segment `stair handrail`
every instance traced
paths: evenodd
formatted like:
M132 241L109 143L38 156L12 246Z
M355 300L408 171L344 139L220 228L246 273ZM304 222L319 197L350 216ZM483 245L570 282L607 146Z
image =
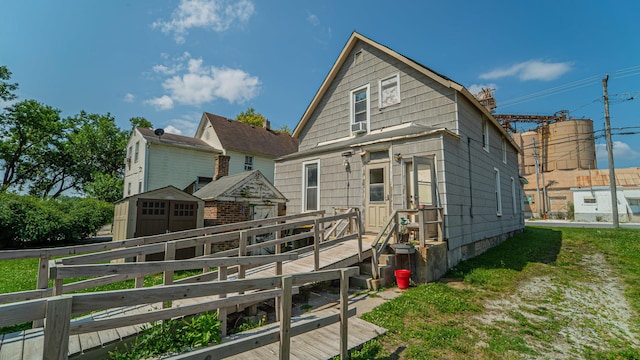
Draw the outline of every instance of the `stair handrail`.
M382 250L387 246L392 236L397 230L398 225L397 220L398 211L396 210L389 218L383 229L379 232L374 241L371 245L372 247L372 255L371 259L372 263L372 279L379 279L379 269L378 267L380 255L382 254ZM380 242L384 236L384 239L380 245Z

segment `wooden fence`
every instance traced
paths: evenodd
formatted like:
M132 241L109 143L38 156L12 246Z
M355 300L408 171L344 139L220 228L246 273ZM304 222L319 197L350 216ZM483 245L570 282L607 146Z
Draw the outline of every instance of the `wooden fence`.
M67 359L69 335L117 328L127 325L145 323L229 307L275 297L279 297L279 331L256 335L246 339L200 349L176 357L182 359L206 359L227 357L271 343L280 341L279 359L289 359L290 337L340 321L340 357L347 359L347 318L356 312L348 310L348 282L350 277L358 274L358 267L289 275L200 283L91 293L62 295L10 304L0 305L0 327L46 318L42 349L43 359ZM328 316L301 324L297 327L291 327L291 299L293 287L315 282L326 281L340 279L340 311L338 316ZM207 297L219 297L206 303L185 307L159 309L142 314L126 315L87 322L75 322L71 320L73 316L111 308L153 303L161 303L181 299ZM104 271L92 266L72 267L63 265L53 272L60 277L104 273ZM226 266L239 263L246 259L218 259L199 261L191 265ZM153 271L157 270L133 264L114 264L108 268L130 271ZM177 269L177 262L163 265ZM276 255L280 261L283 255Z

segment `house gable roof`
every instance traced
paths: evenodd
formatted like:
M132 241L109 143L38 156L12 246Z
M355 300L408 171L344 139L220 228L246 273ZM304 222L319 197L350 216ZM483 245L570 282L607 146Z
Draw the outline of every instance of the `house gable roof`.
M303 129L308 122L315 110L337 76L340 70L348 59L351 52L360 40L361 41L398 60L444 86L452 89L463 95L499 129L517 151L521 151L513 139L506 132L486 107L485 107L463 86L443 75L436 72L412 59L401 54L354 31L343 48L331 69L311 101L293 132L292 136L297 139L300 137Z
M272 202L279 203L286 202L286 198L275 187L259 170L254 170L223 177L208 184L193 194L194 196L207 201L213 200L230 201L261 201L268 200Z
M206 118L213 128L222 146L226 150L230 150L273 158L279 157L291 153L296 152L298 148L298 141L289 135L279 131L275 131L264 127L252 125L238 121L225 118L221 116L205 112L202 117Z
M136 127L136 131L149 143L186 148L189 148L211 152L221 153L221 151L212 147L201 139L168 133L164 133L161 137L156 135L153 129L138 127Z

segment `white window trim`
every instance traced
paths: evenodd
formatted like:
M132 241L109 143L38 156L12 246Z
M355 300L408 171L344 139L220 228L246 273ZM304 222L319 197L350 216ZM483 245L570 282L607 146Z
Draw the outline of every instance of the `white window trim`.
M379 109L381 109L392 106L397 105L401 103L400 81L400 77L398 72L396 74L383 78L378 81L378 105ZM388 80L392 79L393 78L397 79L396 80L396 85L398 97L398 101L396 103L384 106L383 107L382 100L382 82Z
M370 112L371 114L370 101L371 97L370 90L370 84L365 85L354 89L350 92L350 125L355 124L355 109L354 94L366 88L366 93L367 97L366 102L367 114L366 118L367 132L368 134L370 130Z
M503 136L502 139L502 155L503 159L502 160L504 164L507 164L507 142L505 138Z
M302 167L301 182L302 183L301 190L302 194L301 199L301 213L307 212L316 211L320 209L320 188L321 190L320 181L320 161L318 158L317 160L307 161L302 163ZM317 206L316 210L306 210L307 199L306 196L306 170L307 166L314 164L317 166L317 184L316 202Z
M502 216L502 201L500 177L500 170L494 167L495 184L496 206L496 215L498 216Z
M490 147L489 130L489 126L488 119L484 118L483 119L483 124L482 122L483 130L483 148L486 152L490 153Z
M250 171L254 170L254 158L253 156L245 155L244 168L245 171ZM246 161L249 160L251 161Z
M513 214L517 214L518 212L516 192L516 189L515 180L512 176L510 179L511 183L512 201L513 210Z

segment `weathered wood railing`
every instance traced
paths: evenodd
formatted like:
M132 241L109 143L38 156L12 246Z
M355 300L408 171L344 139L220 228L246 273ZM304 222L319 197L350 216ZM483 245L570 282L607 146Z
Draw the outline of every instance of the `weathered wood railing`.
M238 343L230 342L197 350L176 357L182 359L191 359L220 358L234 355L270 343L280 341L280 359L289 359L291 336L340 321L340 356L345 360L347 356L347 318L356 312L348 310L348 282L350 277L358 274L358 267L289 275L197 284L171 285L154 288L146 288L56 296L45 299L30 300L11 304L0 305L0 326L9 326L14 324L46 318L46 325L44 329L43 359L66 359L68 355L69 335L112 329L128 325L145 323L203 312L209 310L221 309L266 298L280 297L279 309L280 327L277 333L270 332L253 336ZM324 317L298 327L291 327L291 296L293 287L313 282L328 281L340 278L340 311L338 316ZM159 309L141 314L129 315L87 322L75 322L70 319L75 315L119 307L153 303L160 303L188 298L196 298L216 295L220 297L207 303L186 307ZM59 270L57 274L62 274L64 270Z
M112 275L141 276L159 273L164 273L164 285L173 285L172 276L167 276L168 273L172 273L177 270L184 270L201 269L205 267L218 268L218 281L227 280L227 268L234 266L256 266L293 260L298 259L298 253L285 253L287 254L244 257L180 260L139 263L122 263L79 265L66 265L58 263L52 260L50 264L50 277L54 282L54 296L63 294L63 281L70 278ZM226 309L220 309L219 317L223 324L221 333L226 336ZM275 275L282 275L281 268L276 267ZM238 278L243 279L244 275Z
M96 261L106 261L118 258L100 255L103 252L121 250L120 257L139 256L138 260L144 260L137 252L149 250L146 254L162 252L166 249L163 243L183 239L189 239L194 244L199 242L189 238L201 237L252 228L275 223L282 223L307 218L311 218L324 216L324 211L312 212L258 220L201 228L117 241L92 244L51 248L16 250L0 250L0 261L5 260L35 258L39 260L36 290L27 291L5 294L0 294L0 304L47 297L52 295L52 290L49 286L48 281L49 270L48 265L50 260L54 257L95 253L88 257L80 258L85 260L89 263ZM65 285L65 292L77 291L88 287L87 283L80 282L72 284ZM97 286L112 282L127 280L126 276L117 277L113 276L105 279L103 284L92 280L89 284ZM140 247L156 244L146 248ZM200 243L207 243L203 239ZM226 256L224 253L219 256Z
M379 232L371 246L373 252L371 257L372 267L372 276L374 280L380 278L379 265L380 254L383 254L387 246L398 239L402 226L417 233L420 247L425 247L427 240L443 241L444 227L444 223L442 213L443 208L427 208L423 209L412 209L396 210L389 218L382 231ZM402 225L401 220L402 215L416 217L416 222ZM427 227L436 227L435 234L433 238L428 235ZM427 213L435 211L435 216L436 220L427 220Z

